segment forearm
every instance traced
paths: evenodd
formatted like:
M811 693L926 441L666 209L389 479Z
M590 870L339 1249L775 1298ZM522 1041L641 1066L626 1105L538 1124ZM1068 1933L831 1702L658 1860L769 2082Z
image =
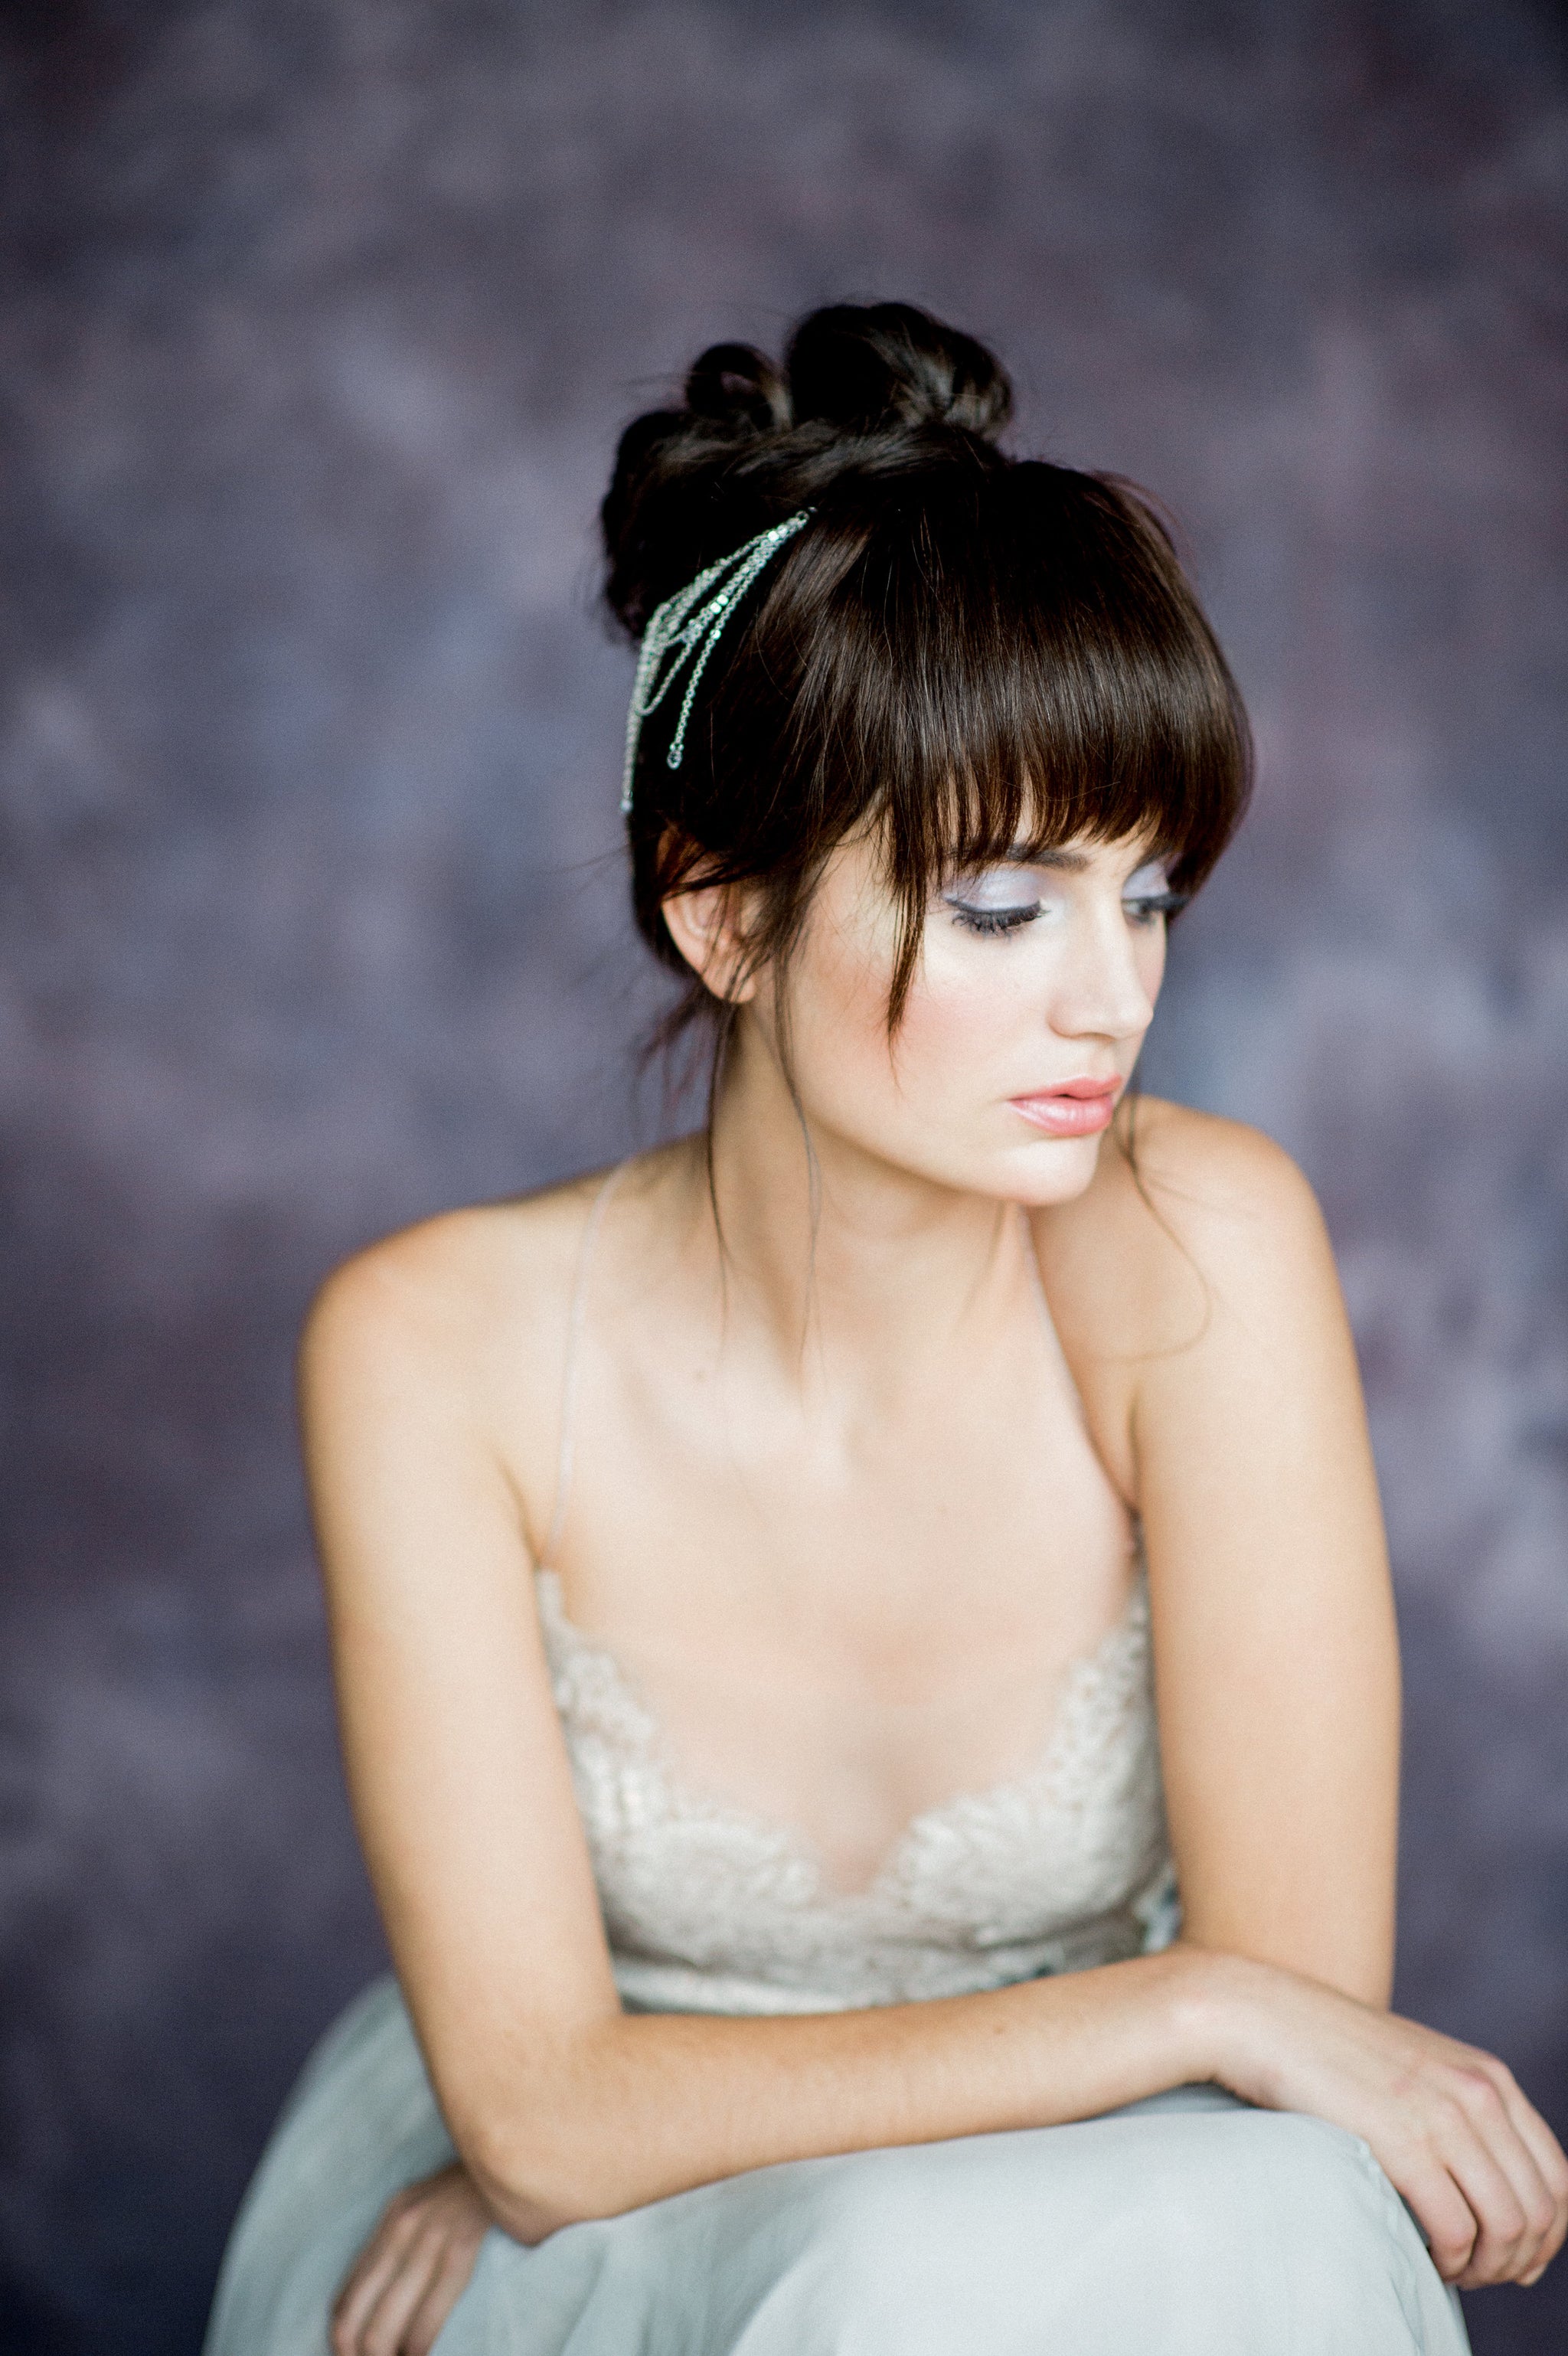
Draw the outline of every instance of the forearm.
M785 2160L1085 2118L1215 2071L1209 2046L1215 2013L1203 1993L1212 1960L1181 1950L976 1996L804 2018L741 2019L680 2015L615 2017L580 2032L508 2077L515 2097L499 2106L492 2096L455 2126L463 2153L496 2218L517 2239L533 2243L570 2221L612 2214L719 2178Z

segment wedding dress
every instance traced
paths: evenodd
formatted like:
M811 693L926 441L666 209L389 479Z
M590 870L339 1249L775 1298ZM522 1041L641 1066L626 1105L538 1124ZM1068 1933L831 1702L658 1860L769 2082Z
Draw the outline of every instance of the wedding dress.
M1460 2356L1467 2347L1456 2297L1442 2286L1412 2217L1361 2141L1313 2117L1256 2110L1207 2085L1183 2088L1083 2123L785 2163L726 2179L613 2218L568 2226L531 2250L494 2230L438 2342L438 2356ZM1146 1585L1139 1574L1122 1619L1067 1677L1046 1747L1024 1775L928 1809L908 1826L868 1889L837 1890L800 1833L682 1784L654 1713L610 1650L572 1626L552 1569L535 1574L541 1626L618 1986L628 2009L752 2015L817 2012L970 1993L1126 1958L1166 1944L1179 1922L1159 1783ZM326 2318L338 2287L392 2193L453 2158L396 1983L386 1978L352 2004L308 2061L246 2197L226 2257L204 2356L326 2356ZM596 1216L586 1233L569 1343L553 1557L570 1482L576 1353Z

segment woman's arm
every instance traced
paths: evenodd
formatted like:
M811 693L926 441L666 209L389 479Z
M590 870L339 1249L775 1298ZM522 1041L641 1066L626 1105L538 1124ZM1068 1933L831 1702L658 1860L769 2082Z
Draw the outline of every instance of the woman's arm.
M1108 1157L1094 1188L1045 1238L1048 1278L1105 1449L1139 1500L1149 1568L1162 1762L1183 1906L1183 1943L1214 1958L1200 1995L1215 2076L1251 2101L1311 2112L1361 2133L1424 2221L1445 2272L1471 2283L1529 2274L1562 2240L1568 2171L1555 2141L1495 2059L1384 2015L1392 1972L1399 1730L1398 1651L1382 1526L1355 1355L1328 1237L1312 1192L1287 1156L1255 1131L1157 1102L1140 1107L1136 1165Z
M1162 1108L1140 1155L1140 1170L1164 1228L1144 1214L1145 1349L1134 1396L1132 1439L1149 1568L1163 1769L1189 1942L1281 1965L1383 2006L1392 1984L1400 1724L1399 1655L1381 1517L1356 1358L1331 1251L1314 1195L1293 1163L1271 1141L1240 1126Z
M1394 2116L1401 2073L1466 2083L1483 2059L1283 1973L1192 1948L983 1996L804 2019L734 2020L621 2015L534 1612L522 1511L499 1436L517 1402L496 1368L512 1361L517 1307L497 1321L496 1253L477 1248L475 1218L417 1231L362 1257L329 1283L309 1323L302 1366L308 1465L326 1575L350 1792L396 1960L445 2118L491 2213L516 2237L531 2242L572 2219L613 2212L709 2179L792 2158L1080 2118L1192 2078L1250 2079L1262 2056L1277 2074L1259 2098L1290 2100L1296 2049L1318 2057L1323 2115L1359 2099L1367 2117ZM554 1360L561 1317L554 1291L536 1312ZM1328 2062L1322 2008L1346 2027ZM1307 1989L1295 2015L1279 1991Z

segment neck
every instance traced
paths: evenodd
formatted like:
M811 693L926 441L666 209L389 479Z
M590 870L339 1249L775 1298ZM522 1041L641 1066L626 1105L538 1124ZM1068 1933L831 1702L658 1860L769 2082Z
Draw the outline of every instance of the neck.
M994 1319L1015 1312L1029 1244L1026 1224L1013 1204L955 1189L880 1159L852 1141L799 1113L777 1064L751 1024L742 1025L715 1106L712 1138L713 1189L722 1237L725 1283L731 1308L751 1327L760 1324L777 1356L808 1382L824 1378L833 1389L848 1377L859 1395L901 1389L946 1351L963 1332L985 1333Z

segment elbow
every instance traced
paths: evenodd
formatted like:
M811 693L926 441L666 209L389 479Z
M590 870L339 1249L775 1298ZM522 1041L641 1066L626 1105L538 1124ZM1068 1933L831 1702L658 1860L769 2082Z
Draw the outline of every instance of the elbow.
M470 2138L463 2152L464 2162L495 2223L512 2239L532 2248L566 2226L615 2214L636 2202L634 2196L619 2195L592 2162L575 2165L563 2155L551 2158L534 2151L522 2158L509 2150L480 2151Z
M581 2088L535 2087L518 2106L453 2123L453 2139L469 2175L496 2223L514 2240L532 2247L567 2225L615 2214L652 2196L631 2182L625 2164L627 2139L594 2131L592 2104L583 2102Z
M573 2199L566 2183L550 2180L543 2171L530 2170L526 2178L516 2171L488 2168L465 2153L465 2164L493 2222L511 2239L528 2247L538 2246L564 2226L582 2221L591 2211Z

